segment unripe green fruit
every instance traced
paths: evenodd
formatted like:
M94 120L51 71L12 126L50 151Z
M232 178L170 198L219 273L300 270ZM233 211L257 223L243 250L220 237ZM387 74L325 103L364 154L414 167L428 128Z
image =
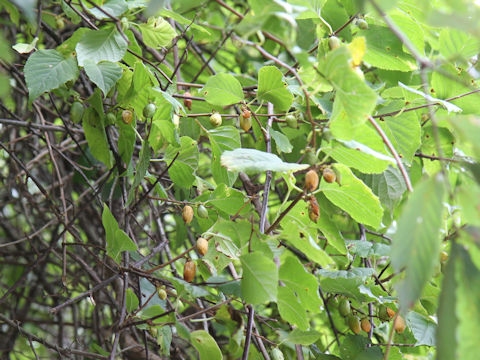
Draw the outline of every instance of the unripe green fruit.
M380 305L378 308L378 316L381 321L385 322L390 320L390 317L387 312L387 307L384 305Z
M107 125L111 125L115 123L116 119L116 118L115 114L110 112L106 114L106 121Z
M57 28L61 30L62 29L65 27L65 23L63 18L62 17L58 17L56 20L56 24Z
M350 329L353 333L358 334L360 333L361 329L361 325L359 320L357 316L353 315L349 315L347 319L347 322Z
M204 205L199 205L197 209L197 213L200 218L208 218L209 214L208 215L208 210L206 209Z
M305 162L309 164L310 165L315 165L318 161L318 159L314 152L310 149L306 151L305 156Z
M156 107L155 104L151 103L150 103L146 105L143 110L143 116L146 118L152 118L154 115L156 111Z
M297 128L297 118L293 115L287 115L285 118L286 124L291 128Z
M345 317L349 315L351 311L350 303L349 300L345 299L342 299L339 304L339 311L342 316Z
M252 122L251 117L245 117L242 115L241 114L239 119L240 125L240 127L246 132L248 132L250 129L252 125Z
M84 111L84 109L83 104L77 101L73 103L70 110L70 118L73 123L79 123L82 119Z
M327 127L322 130L322 137L325 141L330 142L332 140L333 136L329 128L328 129Z
M273 348L272 353L271 352L273 360L284 360L284 356L281 350L277 348Z
M164 288L159 288L157 292L159 297L161 300L165 300L167 297L167 293Z
M221 115L217 112L214 112L210 117L210 124L215 127L217 127L221 125L222 123L222 119Z
M132 111L128 110L123 110L122 113L122 121L127 125L131 123L133 119L133 115Z
M368 23L363 19L357 19L356 25L361 29L364 30L368 29Z
M341 42L339 38L335 36L333 36L329 38L328 43L330 49L333 50L341 46Z

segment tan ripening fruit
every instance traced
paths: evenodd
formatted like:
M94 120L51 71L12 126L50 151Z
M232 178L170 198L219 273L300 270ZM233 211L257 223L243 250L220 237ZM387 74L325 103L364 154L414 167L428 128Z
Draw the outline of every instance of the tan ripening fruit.
M324 180L328 183L332 183L336 181L336 176L335 172L331 169L329 168L325 168L323 171L322 175Z
M305 187L309 192L313 192L314 191L318 188L319 182L319 178L317 172L313 170L310 170L306 173L305 178Z
M404 318L399 315L398 315L395 320L394 323L394 330L398 333L403 333L406 327L406 324Z
M201 237L199 239L198 237L196 244L196 248L198 252L201 256L204 256L208 251L208 241L205 239Z
M185 223L188 224L192 221L194 215L194 211L192 207L188 205L185 205L182 211L182 217Z
M319 206L316 198L314 197L316 196L311 196L309 202L309 206L308 210L309 212L309 216L310 220L316 223L318 220L320 214L319 213Z
M185 263L184 268L184 270L183 274L184 280L188 282L192 282L195 276L196 272L196 265L194 261L189 260Z
M347 319L348 325L351 331L355 333L355 334L359 334L361 330L361 327L360 322L357 316L353 315L349 315Z
M185 107L189 108L187 109L190 110L191 110L192 104L192 99L188 98L184 98L183 102ZM191 97L190 91L189 93L188 91L184 93L184 96L187 97Z
M367 319L366 317L361 319L361 327L364 332L369 333L371 329L371 324L368 318Z
M386 310L387 313L389 318L392 319L395 315L395 311L387 307Z
M128 110L123 110L122 113L122 120L125 124L129 124L131 123L133 119L133 115L132 111Z

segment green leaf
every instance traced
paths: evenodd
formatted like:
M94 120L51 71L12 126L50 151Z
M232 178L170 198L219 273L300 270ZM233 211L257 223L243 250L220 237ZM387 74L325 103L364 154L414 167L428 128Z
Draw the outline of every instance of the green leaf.
M268 258L259 252L253 252L240 257L243 271L241 283L242 297L246 302L254 305L277 300L278 270L272 259Z
M110 210L105 203L102 215L102 222L106 233L106 237L107 247L106 246L107 253L112 259L118 263L120 263L121 258L120 254L124 251L134 251L138 249L136 245L123 230L120 229L118 223L114 217Z
M212 336L207 332L203 330L198 330L190 333L190 340L192 344L197 350L200 356L200 360L222 360L222 354L220 349Z
M289 342L294 344L298 344L306 346L310 345L314 343L319 339L321 335L319 332L315 331L304 331L297 329L295 329L289 333L288 334L283 340L282 338L282 342Z
M243 100L244 96L242 88L238 80L233 75L225 73L220 73L210 77L201 92L204 95L207 102L215 106L228 106L239 102Z
M211 194L209 203L214 206L218 209L230 215L236 214L244 205L248 200L242 192L238 190L229 187L225 184L219 184Z
M241 147L240 135L238 130L232 126L225 126L217 129L209 130L208 133L209 138L212 149L212 174L217 184L223 183L231 187L237 178L237 173L230 172L224 167L222 166L220 161L222 152L235 149Z
M320 189L331 202L349 214L356 221L373 227L378 228L382 220L383 210L378 199L366 185L354 175L349 168L341 164L336 164L334 168L341 173L341 185L334 183L328 183L322 180L320 185Z
M440 47L439 48L440 53L446 58L450 58L458 56L468 59L477 54L480 47L480 43L478 39L473 36L466 33L460 30L455 29L451 28L445 28L440 31L439 43Z
M456 296L456 313L458 317L458 327L456 333L456 338L458 342L457 353L456 359L469 360L475 360L478 356L478 336L480 329L480 322L477 320L480 319L480 273L479 269L474 262L473 253L467 248L463 247L459 249L459 253L455 263L456 267L456 274L455 278L458 285Z
M253 149L247 149L241 148L231 151L225 151L221 156L221 164L226 167L229 171L252 173L264 172L268 170L275 171L291 171L302 170L308 168L309 164L296 164L283 162L277 155Z
M82 124L86 139L91 152L94 157L105 164L108 168L112 168L114 163L113 156L110 150L105 131L104 125L102 120L91 106L85 110Z
M156 49L168 46L171 42L174 37L177 36L176 32L168 22L161 17L150 17L147 22L147 24L139 24L138 26L142 32L143 40L146 45Z
M28 59L25 65L24 70L26 83L29 91L29 100L32 101L45 92L56 89L68 81L74 80L80 75L74 57L64 58L60 53L55 50L41 50L32 54Z
M171 162L175 157L178 152L180 154L169 169L168 173L173 182L180 187L187 188L191 187L195 180L194 174L198 166L198 160L199 154L196 141L186 136L180 138L180 148L169 144L165 156L165 160Z
M118 151L121 158L126 164L127 168L132 158L135 143L136 139L136 135L134 130L131 124L126 124L121 121L117 121L117 125L119 133L118 144Z
M204 33L208 35L211 35L210 30L209 32L206 28L195 23L194 20L186 18L179 14L167 9L163 8L157 13L162 16L170 18L183 25L187 25L191 28L199 31Z
M84 65L84 69L86 73L90 80L98 86L102 91L105 97L110 90L117 82L122 76L122 68L118 64L106 61L101 62L97 64L90 60L86 60Z
M436 323L432 320L422 315L412 311L408 313L407 319L408 327L411 328L413 334L416 340L416 345L435 346L435 334L437 327Z
M298 259L292 256L288 256L280 267L279 274L279 279L290 289L294 292L300 301L302 308L303 308L313 313L318 313L322 304L318 291L318 281L315 276L307 272Z
M358 126L362 125L375 108L377 97L376 93L369 87L355 70L350 66L351 56L349 50L343 46L328 53L325 59L319 60L319 69L329 81L336 91L330 123L330 128L334 136L339 139L347 140L351 140Z
M139 302L138 298L134 292L131 288L128 288L126 291L126 307L128 312L132 312L135 310L139 307Z
M360 31L357 36L365 36L367 43L367 50L363 60L370 65L381 69L402 71L405 72L411 71L417 69L417 65L415 59L409 54L405 53L401 42L387 27L378 25L370 24L368 30Z
M439 237L442 224L444 190L443 181L440 174L418 185L406 204L398 221L397 230L393 237L391 261L395 271L402 271L405 267L405 276L396 286L399 296L400 308L405 311L412 306L420 296L423 288L433 274L435 266L439 262L440 242Z
M309 325L307 318L307 314L305 310L298 301L294 293L290 288L284 287L278 287L278 297L277 302L278 310L282 319L290 323L290 324L298 326L299 329L304 330L308 329Z
M287 84L283 79L283 75L281 71L274 66L265 66L260 69L258 75L258 92L257 92L259 99L273 103L276 109L280 111L287 111L291 106L293 99L292 93L287 88Z
M271 136L275 142L276 145L279 152L289 153L292 151L293 147L290 142L287 136L286 136L282 133L273 129L269 130Z
M129 194L127 205L131 204L133 200L136 189L144 178L146 174L150 164L151 155L151 151L148 142L144 141L141 148L138 161L137 160L135 177L131 188Z
M104 61L116 62L121 60L125 54L128 46L127 42L117 30L115 27L99 30L87 30L76 46L77 58L79 66L84 66L88 59L89 60L97 63Z
M340 347L340 353L343 360L382 360L383 356L382 352L379 347L367 347L368 341L366 337L359 335L352 335L348 334L350 335L345 336Z
M128 10L128 6L125 0L109 0L103 4L100 8L110 15L117 17L119 17ZM93 7L88 10L93 15L98 19L106 19L111 18L99 9Z

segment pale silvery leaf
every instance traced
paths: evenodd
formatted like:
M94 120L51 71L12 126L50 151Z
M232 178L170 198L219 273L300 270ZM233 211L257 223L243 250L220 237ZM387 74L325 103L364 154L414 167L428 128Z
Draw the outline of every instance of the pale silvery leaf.
M405 85L404 83L398 82L399 86L413 93L417 94L430 101L434 103L438 103L444 107L448 112L449 113L453 111L454 112L462 112L462 109L459 107L446 101L439 99L433 97L420 91L414 89Z
M267 171L296 171L305 169L310 166L307 164L297 164L284 162L277 156L273 154L253 149L246 149L240 148L232 151L224 151L221 157L221 165L225 167L230 171L240 172L255 173Z

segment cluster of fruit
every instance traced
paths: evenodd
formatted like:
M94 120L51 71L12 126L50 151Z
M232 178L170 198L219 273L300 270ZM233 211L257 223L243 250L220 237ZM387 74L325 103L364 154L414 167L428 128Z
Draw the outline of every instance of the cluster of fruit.
M184 280L188 282L192 282L195 276L196 272L196 263L188 258L184 266L184 270L183 274ZM196 250L200 256L204 256L208 251L208 240L204 238L199 237L196 242ZM193 220L194 212L193 208L189 205L185 205L182 210L182 217L184 221L187 226ZM203 218L208 218L208 211L204 205L200 204L197 208L197 213L198 217Z
M373 320L373 316L371 321L367 316L360 318L352 308L349 300L345 298L341 298L338 302L336 298L333 298L333 306L338 305L338 310L341 316L345 318L348 326L353 333L358 334L363 330L364 332L369 333L374 325ZM393 328L398 333L403 333L406 327L406 323L403 317L398 314L393 310L385 305L381 304L377 306L377 312L376 317L382 322L387 322L394 319Z
M315 170L309 170L305 176L305 181L304 188L309 192L313 192L318 189L319 181L319 176ZM309 202L308 210L309 212L309 217L313 222L317 222L320 214L319 211L319 206L316 197L312 195L305 199ZM329 167L324 167L322 174L323 179L328 183L336 182L340 185L340 173L337 177L337 172L333 169Z

